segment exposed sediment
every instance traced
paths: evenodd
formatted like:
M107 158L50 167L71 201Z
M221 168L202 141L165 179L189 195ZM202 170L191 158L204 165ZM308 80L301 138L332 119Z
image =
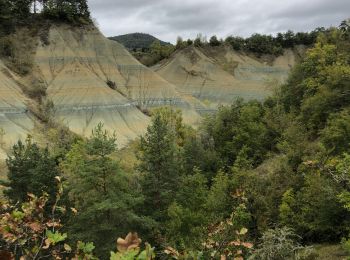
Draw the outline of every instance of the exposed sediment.
M154 70L165 79L176 86L179 92L189 95L201 101L204 106L198 107L198 111L204 111L214 109L221 104L228 104L238 97L248 100L253 99L263 99L271 94L274 86L285 81L291 68L295 63L295 54L290 50L286 50L283 55L268 62L261 59L254 58L242 53L235 52L230 47L222 47L206 49L190 47L176 53L165 63L159 66L155 66Z
M121 45L102 36L98 30L93 28L85 29L73 29L67 26L53 27L49 31L48 44L40 43L36 54L35 61L39 69L42 80L46 83L48 98L52 100L55 106L56 117L69 127L74 132L84 135L89 135L91 130L101 121L107 130L116 132L119 144L124 144L133 139L144 132L150 120L139 109L168 105L183 109L185 115L190 114L192 119L197 120L200 116L181 97L174 86L149 69L142 65L129 54Z
M0 61L0 159L6 157L6 150L16 142L19 140L25 139L28 134L30 134L34 127L34 124L29 112L25 104L25 97L19 87L15 82L13 78L15 75L11 73L5 65Z

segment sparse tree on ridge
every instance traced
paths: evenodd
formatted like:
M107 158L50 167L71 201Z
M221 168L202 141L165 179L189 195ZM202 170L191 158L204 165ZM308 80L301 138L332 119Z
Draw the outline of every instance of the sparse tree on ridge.
M221 42L217 39L217 35L216 37L215 35L211 37L209 41L209 44L214 47L216 46L220 46L221 44Z

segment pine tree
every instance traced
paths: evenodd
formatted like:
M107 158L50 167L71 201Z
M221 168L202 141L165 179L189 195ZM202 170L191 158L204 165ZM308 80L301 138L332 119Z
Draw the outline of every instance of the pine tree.
M27 200L27 194L31 193L37 196L42 196L44 191L49 194L50 198L54 198L56 194L56 184L55 177L59 175L55 159L50 156L48 149L40 149L29 137L24 145L20 140L16 145L13 146L13 155L8 158L6 162L9 170L8 177L8 183L5 185L9 188L3 193L12 201L21 203Z
M166 224L167 230L167 239L171 244L174 247L179 249L185 245L189 249L200 248L201 244L204 240L205 228L208 223L208 215L205 206L208 194L208 190L206 177L197 169L195 169L192 175L187 175L182 178L180 188L176 195L176 201L169 206L168 213L169 219Z
M154 116L145 136L141 138L140 152L139 156L140 162L138 169L141 171L143 179L141 183L143 193L145 197L144 209L146 214L155 220L161 222L165 220L167 213L167 209L174 199L174 195L178 187L179 182L179 178L181 174L181 164L178 158L178 148L176 143L177 139L176 129L173 127L177 124L171 124L172 120L168 120L160 110Z
M93 132L91 137L85 141L81 141L74 145L67 155L66 160L62 163L68 191L71 201L79 213L71 218L67 227L71 231L73 239L87 241L92 241L96 245L97 253L105 259L103 252L108 252L114 248L114 244L116 237L124 235L131 231L138 231L141 220L132 209L142 202L137 194L128 177L119 167L118 163L111 156L117 149L115 136L103 130L103 125L99 124Z

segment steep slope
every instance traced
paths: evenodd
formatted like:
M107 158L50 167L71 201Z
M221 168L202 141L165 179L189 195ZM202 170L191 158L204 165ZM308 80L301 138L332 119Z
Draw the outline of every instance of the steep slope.
M2 149L7 149L17 141L20 139L24 139L32 131L34 127L34 123L30 117L28 110L25 104L25 98L20 89L18 85L16 84L14 79L16 76L9 71L4 64L0 60L0 127L4 134L0 136L0 159L6 157L6 152Z
M124 144L144 132L149 122L149 118L140 111L163 105L172 105L183 109L188 118L194 118L198 116L188 103L181 98L175 87L147 68L139 63L118 43L107 39L96 29L74 29L68 26L52 26L49 32L47 44L40 43L36 52L35 63L37 67L36 77L45 82L47 89L48 98L54 102L57 118L61 120L75 132L84 135L89 135L94 127L100 122L104 123L106 129L116 132L119 144Z
M7 156L5 152L2 150L0 150L0 161L2 161L6 160Z
M289 71L295 63L295 55L291 50L286 50L283 56L276 58L267 60L254 58L244 54L235 52L229 47L206 48L206 49L190 47L176 53L165 63L153 68L158 74L168 81L177 86L178 90L182 93L190 95L195 98L199 99L204 107L197 102L198 110L205 110L208 108L216 108L218 105L230 103L234 98L241 97L248 100L253 98L262 99L271 94L272 86L282 82L286 79Z

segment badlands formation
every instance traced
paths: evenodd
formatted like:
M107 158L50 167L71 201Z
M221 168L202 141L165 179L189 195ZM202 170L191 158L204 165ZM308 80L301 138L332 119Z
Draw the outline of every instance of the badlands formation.
M154 70L161 76L169 82L175 85L180 93L187 94L198 100L197 111L204 110L216 109L218 105L225 105L240 97L246 100L255 99L261 100L271 94L273 87L285 81L291 68L296 64L297 55L295 51L289 50L285 50L283 55L277 58L265 57L258 58L237 52L226 46L218 47L206 47L202 48L190 47L180 51L165 63L154 67Z
M6 157L6 150L19 139L23 139L35 129L36 125L42 123L31 113L33 105L38 103L25 94L27 89L40 85L47 91L43 100L51 100L54 105L54 120L68 126L73 132L85 136L90 135L93 128L100 122L104 124L105 129L116 133L119 146L123 146L145 132L150 119L147 115L147 110L157 107L169 105L182 110L185 122L194 125L200 120L202 114L213 111L221 104L228 104L237 97L248 99L256 98L261 99L267 96L272 91L267 87L284 81L291 67L295 64L296 54L288 49L284 55L268 62L235 52L227 47L206 50L191 47L174 53L170 59L150 69L142 65L119 43L107 39L95 28L75 28L65 25L53 26L49 28L45 37L39 36L35 37L31 53L31 69L28 75L21 77L13 72L0 61L0 128L4 130L5 135L0 135L1 140L0 159Z
M16 82L16 75L9 71L0 60L0 160L6 158L6 154L4 150L10 145L21 139L23 140L27 135L31 133L34 127L34 123L26 106L26 99L20 88Z
M98 30L92 29L83 31L79 30L73 30L68 27L57 27L53 26L50 30L47 44L40 44L37 50L35 61L42 76L42 80L46 82L48 98L53 101L56 111L56 116L74 132L84 135L90 135L91 130L101 121L107 130L116 132L119 144L124 144L133 139L144 132L149 122L149 118L141 112L142 110L165 105L172 105L182 109L189 120L197 120L199 117L187 102L183 100L174 86L146 67L137 62L120 44L109 40L102 36Z
M46 90L45 100L51 100L54 104L54 119L69 127L73 132L88 137L99 122L103 123L105 129L116 133L118 145L123 146L143 133L150 121L149 117L142 112L155 107L170 105L182 110L186 121L193 124L201 118L187 101L183 99L174 86L146 67L142 65L122 46L118 43L107 39L96 28L82 29L63 26L52 26L48 32L47 40L37 37L32 59L32 69L29 76L21 77L17 76L1 63L0 76L0 126L5 132L3 149L0 149L0 157L5 157L4 149L8 149L16 140L25 138L33 129L35 119L30 114L29 104L33 104L33 100L27 99L21 91L34 88L33 84L43 85Z

